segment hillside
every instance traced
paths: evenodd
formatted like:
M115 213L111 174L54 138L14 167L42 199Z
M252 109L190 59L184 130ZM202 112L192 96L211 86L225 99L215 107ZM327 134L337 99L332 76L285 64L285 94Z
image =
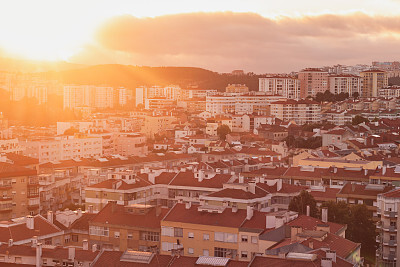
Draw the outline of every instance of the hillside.
M151 86L156 85L165 86L173 84L179 85L184 88L190 86L198 86L199 88L224 90L229 83L239 83L246 84L252 90L258 90L258 75L247 75L233 76L229 74L221 74L200 68L188 67L146 67L122 65L112 64L107 65L97 65L84 68L53 72L46 73L48 78L54 78L65 84L84 84L107 85L116 87L121 86L134 89L139 86Z

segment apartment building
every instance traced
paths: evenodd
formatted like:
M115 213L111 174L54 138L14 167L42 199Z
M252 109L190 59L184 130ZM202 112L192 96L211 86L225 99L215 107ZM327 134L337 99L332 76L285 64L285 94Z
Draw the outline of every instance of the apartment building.
M298 124L302 125L303 124L311 124L320 122L321 118L321 105L317 102L309 100L287 100L285 101L281 101L271 102L270 107L271 115L275 117L284 121L294 121Z
M371 97L378 97L379 95L379 91L383 88L387 87L388 85L388 77L386 72L381 70L367 70L369 71L364 71L359 74L363 78L363 82L362 97L370 98Z
M259 92L266 92L267 95L279 95L285 98L290 99L300 99L300 80L293 77L283 76L272 76L274 77L259 78Z
M399 98L400 96L400 86L394 85L393 86L389 86L381 88L380 87L378 95L379 97L390 98Z
M114 105L114 91L113 87L104 86L82 85L66 85L63 89L64 109L68 108L73 109L85 107L104 109L105 108L112 108Z
M49 139L29 140L22 145L25 147L23 154L27 156L39 159L40 163L65 160L85 158L97 158L102 156L102 138L78 134L74 136L62 136Z
M146 138L143 134L135 133L128 133L124 132L126 133L122 133L116 134L118 135L113 138L113 142L112 144L114 152L114 154L117 154L123 156L146 156L148 152L148 148L146 144Z
M108 249L124 251L126 250L147 251L151 251L153 247L160 248L161 224L161 220L169 210L164 208L141 204L129 205L125 206L116 204L114 201L107 205L89 221L90 246L96 245L100 249Z
M40 202L39 195L39 185L35 170L29 169L13 164L0 162L0 220L10 220L8 219L29 215L29 214L34 215L39 213Z
M318 93L323 93L330 88L328 88L328 72L321 69L313 68L302 69L298 74L298 78L300 81L300 98L305 98L308 96L314 96Z
M144 115L143 118L143 124L140 131L142 133L147 137L150 138L154 138L155 133L156 134L161 134L165 131L173 128L173 124L176 120L176 117L171 114L172 115Z
M170 86L163 87L159 86L155 86L149 87L143 86L136 88L136 106L140 104L145 105L146 101L146 99L155 99L162 98L168 100L176 100L174 101L181 99L182 91L182 89L178 86L174 85L170 85Z
M379 233L376 240L378 244L378 247L376 253L377 262L379 266L397 266L397 262L400 256L400 251L398 247L399 239L398 224L399 226L400 196L400 190L396 189L391 191L378 195L377 204L377 214L380 215L380 221L378 221L377 226Z
M225 90L226 92L226 93L243 94L247 93L249 92L249 88L244 84L228 84L228 85Z
M245 114L251 114L255 113L261 115L269 115L270 111L269 106L271 102L282 99L282 96L270 96L263 94L255 94L248 94L232 96L222 95L215 95L207 96L206 101L206 111L209 112L213 116L219 114L225 114L229 113L242 115Z
M363 86L362 79L360 76L352 75L348 75L342 74L340 75L336 75L330 76L328 77L328 81L329 91L333 94L348 93L351 97L354 93L358 93L359 96L361 96Z

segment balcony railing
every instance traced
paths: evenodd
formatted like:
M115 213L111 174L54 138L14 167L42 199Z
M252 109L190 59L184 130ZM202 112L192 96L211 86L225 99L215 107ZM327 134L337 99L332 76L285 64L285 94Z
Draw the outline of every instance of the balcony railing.
M397 212L391 211L384 211L384 215L391 218L397 218Z

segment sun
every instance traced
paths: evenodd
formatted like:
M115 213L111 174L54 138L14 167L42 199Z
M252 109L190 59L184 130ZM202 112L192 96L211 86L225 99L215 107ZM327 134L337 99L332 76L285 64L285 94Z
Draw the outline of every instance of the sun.
M84 9L79 9L79 2L72 1L52 1L48 0L38 1L16 1L8 1L6 6L0 6L0 48L3 53L1 56L16 56L20 58L39 60L66 60L81 49L84 45L91 42L96 28L105 19L102 13L98 13Z

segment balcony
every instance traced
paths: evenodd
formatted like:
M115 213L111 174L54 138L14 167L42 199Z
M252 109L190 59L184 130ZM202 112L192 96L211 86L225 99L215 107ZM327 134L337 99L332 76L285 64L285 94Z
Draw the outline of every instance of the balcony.
M5 189L11 189L12 188L12 184L0 184L0 190Z
M34 198L30 198L28 201L28 209L35 209L39 208L40 202L40 198L38 197Z
M0 205L0 213L9 212L13 211L12 210L12 201L10 200L6 201L3 202L3 200Z
M397 212L391 211L384 211L384 216L391 218L397 218Z

